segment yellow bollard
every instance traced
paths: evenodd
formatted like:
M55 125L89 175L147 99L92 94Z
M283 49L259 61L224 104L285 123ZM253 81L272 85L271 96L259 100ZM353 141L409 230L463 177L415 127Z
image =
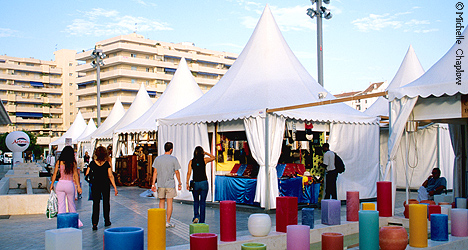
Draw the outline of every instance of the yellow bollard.
M362 210L371 210L375 211L376 210L375 207L375 203L362 203Z
M152 209L148 209L148 250L158 250L162 249L162 250L166 249L166 210L161 208L154 208Z
M427 219L427 206L420 204L410 204L409 207L409 246L414 247L422 248L428 246L428 235L427 228L428 230Z

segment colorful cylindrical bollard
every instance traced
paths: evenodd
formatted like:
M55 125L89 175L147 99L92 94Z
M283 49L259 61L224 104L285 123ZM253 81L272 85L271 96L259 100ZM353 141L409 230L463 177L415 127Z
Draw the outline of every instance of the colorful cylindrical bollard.
M327 233L322 233L321 238L321 245L322 245L321 249L324 250L343 250L344 246L344 236L342 233L326 232Z
M306 225L288 225L287 228L287 249L290 250L294 250L309 249L310 247L310 227Z
M362 203L362 210L376 210L376 208L375 203Z
M448 241L448 216L445 214L431 214L431 240L436 241Z
M328 199L323 199L321 203L321 210L322 210L321 214L322 224L329 225L340 225L341 223L341 202L340 200Z
M377 209L379 212L379 216L384 217L391 217L392 215L392 182L386 181L381 181L377 182Z
M104 250L124 250L128 249L137 250L144 250L144 229L139 227L118 227L116 228L109 228L104 231Z
M308 225L312 230L314 227L314 208L303 208L302 211L302 225Z
M379 250L379 212L370 210L360 210L359 213L359 250Z
M431 214L441 214L441 207L438 205L429 205L428 208L428 218L430 222L431 219Z
M79 217L78 213L59 213L61 214L57 214L57 229L64 228L74 228L78 229L79 228L78 225Z
M359 200L359 191L347 191L346 208L347 221L358 221L359 219L359 209L360 205Z
M217 250L218 248L218 237L216 234L212 233L197 233L195 234L191 234L190 237L190 250Z
M410 233L409 238L409 245L413 247L427 247L428 242L427 227L427 206L422 204L409 204L409 229Z
M282 232L287 233L287 225L297 225L298 213L298 201L297 197L291 197L284 196L280 197L276 197L276 232Z
M236 241L236 205L235 201L221 201L220 204L220 240L223 241Z
M161 208L153 208L148 210L148 240L147 238L148 246L148 250L161 250L166 249L166 229L165 225L166 221L166 210Z
M448 205L440 205L441 207L441 214L445 214L448 215L448 219L451 220L451 212L452 206L447 204Z
M458 208L456 208L451 210L451 234L452 236L461 237L467 237L468 235L468 209Z
M243 243L241 246L241 250L266 250L266 244L262 243L255 243L249 242L251 243Z

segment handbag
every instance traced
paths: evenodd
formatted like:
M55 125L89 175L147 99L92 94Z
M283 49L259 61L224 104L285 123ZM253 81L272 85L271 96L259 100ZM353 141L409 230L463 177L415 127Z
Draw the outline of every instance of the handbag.
M194 180L190 180L189 187L189 191L193 191L194 187Z
M85 176L85 181L86 181L91 184L92 183L94 182L94 174L92 168L90 168L90 170L88 174L88 175Z
M48 219L50 219L56 216L58 212L58 205L57 196L54 190L51 190L48 201L47 202L46 215Z

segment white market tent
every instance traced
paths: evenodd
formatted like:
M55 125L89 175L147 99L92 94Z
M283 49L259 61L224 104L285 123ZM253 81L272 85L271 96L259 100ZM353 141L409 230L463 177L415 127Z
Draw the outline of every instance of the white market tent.
M92 118L89 121L87 126L83 133L77 138L74 140L73 141L74 144L76 144L80 145L80 140L81 140L92 134L97 128ZM92 148L84 148L83 151L79 145L78 148L78 155L81 155L82 153L87 151L92 154L91 149Z
M441 169L442 175L446 177L448 182L447 189L453 189L452 170L454 155L453 150L450 144L450 135L447 124L432 124L418 129L417 131L409 133L405 133L399 145L398 154L396 154L396 167L398 176L406 176L406 172L407 160L409 169L408 176L408 182L409 188L419 188L430 174L433 168L437 166ZM425 73L416 54L412 46L410 46L398 70L393 79L387 88L387 90L399 88L415 80ZM387 98L383 97L379 97L364 113L375 116L389 117L389 102ZM388 141L389 135L388 128L381 128L380 141L380 160L381 164L385 164L388 159ZM398 188L403 188L407 186L406 178L397 178L396 184ZM423 156L431 152L430 157Z
M260 166L257 182L256 196L255 200L268 209L276 207L276 197L279 196L276 172L276 165L280 154L286 120L312 121L317 125L324 123L330 128L331 147L341 155L351 170L344 174L342 180L349 181L344 175L353 175L353 168L360 168L368 174L363 179L360 175L360 184L350 186L365 193L364 197L375 196L376 192L375 183L378 179L378 126L376 118L367 116L343 103L290 111L267 114L267 109L319 101L319 96L325 96L323 100L336 99L318 84L300 63L286 43L267 5L249 41L236 61L219 82L208 92L192 104L171 116L159 120L158 143L162 145L169 140L174 143L174 154L179 160L182 167L181 176L185 178L187 171L187 164L192 157L193 149L200 144L207 152L210 147L208 132L208 126L212 127L216 124L228 126L239 121L247 136L248 144L254 158ZM347 147L344 143L335 141L339 136L343 136L342 132L348 133L345 137L350 139L351 149L347 153L338 151ZM182 199L191 199L188 191L183 189L177 198ZM207 173L213 173L211 168L207 165ZM354 129L351 139L350 129ZM211 176L207 176L211 184ZM159 154L163 152L160 146Z
M468 51L468 42L461 40L460 45L456 42L444 56L429 69L426 73L416 80L406 85L396 89L389 90L389 99L391 102L390 125L390 133L388 145L388 151L389 159L386 166L384 178L395 183L398 178L395 163L397 149L408 121L422 121L445 122L449 123L451 132L452 144L455 154L455 162L453 170L453 176L454 196L457 197L464 193L462 187L466 180L462 180L465 163L462 163L462 146L466 141L466 137L462 138L458 132L461 132L462 125L466 126L467 122L466 119L467 115L462 108L464 95L468 94L468 81L464 74L453 65L458 66L462 69L464 61L460 55L464 51ZM466 28L461 35L467 35Z
M91 150L90 152L91 156L93 152L93 147L91 143L93 136L97 135L107 130L111 127L115 125L124 115L125 114L125 110L121 102L119 97L118 97L111 111L103 123L93 132L87 136L78 138L78 141L81 145L82 148L85 148Z
M116 135L124 133L128 134L133 133L135 134L149 132L158 130L157 118L158 119L166 117L178 111L192 103L203 95L203 93L191 73L186 62L185 58L181 58L179 65L171 81L164 92L158 99L146 112L133 122L126 126L115 130ZM138 140L134 139L134 141L129 140L127 146L129 144L127 154L132 154L136 143L138 143Z
M83 132L86 128L86 123L81 113L81 111L79 111L73 123L65 133L59 138L50 144L49 147L55 145L59 146L58 147L57 151L60 151L65 147L66 139L70 137L74 145L76 138L78 138Z
M120 151L117 147L118 135L113 132L117 130L124 127L130 124L143 115L153 104L153 103L146 90L144 84L141 84L140 88L131 105L123 117L111 127L101 133L94 136L91 145L96 145L97 142L107 141L112 143L112 157L113 167L115 164L116 153Z

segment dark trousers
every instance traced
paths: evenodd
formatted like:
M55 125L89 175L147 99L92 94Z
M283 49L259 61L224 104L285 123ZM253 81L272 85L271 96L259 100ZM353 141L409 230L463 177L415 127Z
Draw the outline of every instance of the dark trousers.
M103 212L105 223L111 222L110 221L110 184L104 185L93 184L91 188L92 192L93 200L92 225L97 225L99 221L100 207L100 199L102 195L103 207Z
M198 182L194 182L194 187L192 193L194 201L193 206L194 204L194 219L199 217L199 223L205 223L206 200L208 192L208 181L202 181Z
M336 182L338 174L336 170L331 170L333 171L328 171L326 174L326 186L325 195L324 199L330 199L330 197L333 199L337 199L337 193Z

